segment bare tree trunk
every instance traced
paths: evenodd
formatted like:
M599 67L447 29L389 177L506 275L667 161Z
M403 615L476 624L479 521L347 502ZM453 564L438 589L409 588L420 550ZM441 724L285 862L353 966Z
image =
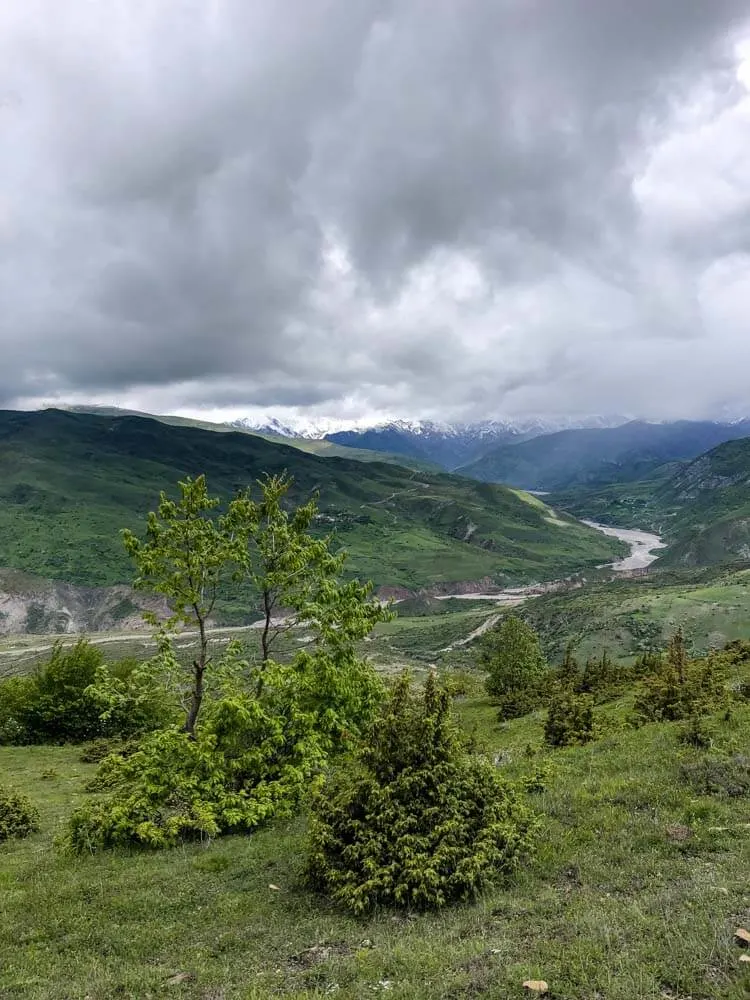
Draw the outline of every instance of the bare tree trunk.
M259 673L256 689L256 696L261 696L264 685L264 672L265 666L270 658L271 627L273 608L273 603L271 592L267 589L263 591L264 625L261 636L262 661Z
M194 677L193 688L191 695L191 703L184 727L184 731L189 734L192 739L195 739L195 728L203 697L203 678L205 667L200 664L199 659L193 662Z
M193 689L191 693L191 702L184 727L184 731L193 739L195 739L195 729L203 698L204 690L203 680L207 662L208 639L206 633L204 620L199 616L198 620L200 635L200 652L198 658L193 661Z

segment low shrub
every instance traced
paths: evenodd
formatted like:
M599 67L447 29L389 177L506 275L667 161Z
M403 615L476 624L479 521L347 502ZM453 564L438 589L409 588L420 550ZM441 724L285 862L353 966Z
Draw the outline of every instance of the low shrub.
M9 788L0 786L0 842L13 838L23 838L39 830L39 824L40 820L38 811L27 797Z
M279 706L250 697L239 696L216 701L206 712L205 722L194 738L176 729L155 732L142 738L136 750L126 756L116 752L104 758L88 790L105 791L106 796L81 806L72 816L62 845L76 854L127 845L152 848L167 848L189 839L209 839L228 832L248 832L273 817L289 815L313 779L324 758L312 717L289 706Z
M687 721L681 728L678 734L678 739L681 744L692 747L696 749L709 749L713 744L713 732L708 725L704 717L696 714L690 717Z
M531 849L535 820L516 791L487 760L468 754L451 720L449 695L438 687L432 674L422 695L412 693L408 676L402 676L366 739L355 765L337 770L313 800L307 875L310 884L357 914L381 906L428 909L475 897L484 887L516 869Z
M164 710L157 693L139 699L127 698L127 692L138 663L128 660L105 666L103 652L82 638L73 645L56 644L48 661L28 676L12 678L0 682L0 744L20 745L44 743L76 743L103 737L124 736L153 729L164 722ZM116 709L105 715L95 689L104 679L122 693Z
M680 766L680 777L697 795L712 795L730 798L750 796L750 757L739 754L724 756L715 753L706 755L695 761L683 762Z
M682 634L678 632L670 642L665 656L659 659L650 673L643 678L641 689L635 703L636 720L642 722L677 721L687 720L713 711L726 703L728 666L724 656L711 655L704 659L690 660L687 654Z
M106 758L112 755L123 757L129 756L138 749L140 743L137 739L124 740L120 738L100 738L84 745L79 758L82 763L94 763L99 764Z
M578 694L568 687L554 694L549 703L544 729L544 739L549 746L562 747L591 742L594 736L593 698L587 694Z

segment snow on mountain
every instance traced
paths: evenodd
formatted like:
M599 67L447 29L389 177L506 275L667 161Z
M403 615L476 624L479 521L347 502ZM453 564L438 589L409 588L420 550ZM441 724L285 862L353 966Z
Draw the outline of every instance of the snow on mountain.
M231 425L262 434L291 439L299 438L328 439L336 444L408 456L436 463L447 469L454 469L473 460L494 446L519 441L560 430L587 427L612 427L626 422L627 418L601 416L559 417L496 418L473 422L454 422L431 420L397 419L376 421L364 419L350 420L331 418L308 419L298 414L284 415L284 420L270 414L259 417L246 417L233 421Z

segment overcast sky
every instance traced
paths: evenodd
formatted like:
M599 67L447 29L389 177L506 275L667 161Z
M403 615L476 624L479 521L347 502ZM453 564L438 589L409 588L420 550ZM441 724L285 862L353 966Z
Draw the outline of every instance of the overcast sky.
M495 415L619 413L656 417L699 416L750 409L750 0L97 0L1 0L0 16L0 405L29 407L57 400L111 403L156 411L361 417L373 414L471 419Z

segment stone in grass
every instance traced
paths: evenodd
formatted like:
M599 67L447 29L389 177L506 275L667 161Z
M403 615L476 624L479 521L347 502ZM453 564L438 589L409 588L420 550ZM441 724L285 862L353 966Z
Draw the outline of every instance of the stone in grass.
M543 980L527 980L523 982L523 988L530 992L540 994L545 994L550 990L547 982Z
M742 963L750 963L750 955L748 954L744 954L740 955L739 960Z
M742 947L750 947L750 932L744 928L739 928L734 932L735 942Z
M165 985L170 986L176 986L191 981L194 977L193 973L189 972L179 972L166 980Z

